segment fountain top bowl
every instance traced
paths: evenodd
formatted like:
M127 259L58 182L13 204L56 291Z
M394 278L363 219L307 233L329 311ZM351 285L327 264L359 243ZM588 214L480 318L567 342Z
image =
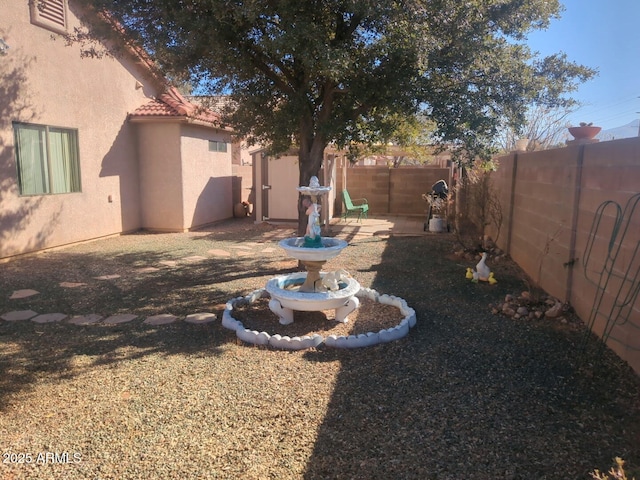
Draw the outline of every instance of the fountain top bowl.
M340 239L323 237L321 240L324 248L315 248L303 247L304 237L292 237L284 239L279 242L279 246L285 250L289 256L302 261L326 261L335 257L349 244L345 241Z
M312 196L324 195L331 191L332 187L326 186L301 186L296 188L300 193Z

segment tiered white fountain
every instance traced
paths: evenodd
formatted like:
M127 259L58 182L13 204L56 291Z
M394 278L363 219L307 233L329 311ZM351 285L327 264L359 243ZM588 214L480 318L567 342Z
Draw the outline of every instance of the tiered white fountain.
M245 297L238 297L227 302L222 321L224 327L235 330L238 338L249 343L293 350L316 347L324 342L328 346L343 348L364 347L403 338L416 323L415 311L401 298L389 295L380 295L375 290L360 287L359 283L344 270L323 273L322 268L327 261L337 256L349 244L341 239L321 237L319 197L326 195L332 187L320 186L317 177L312 177L309 187L301 186L296 189L304 195L303 204L307 209L308 223L305 236L284 239L278 243L287 254L301 262L307 271L278 276L268 281L265 288L256 291ZM335 321L347 323L349 314L359 307L359 297L366 297L376 302L397 306L404 317L396 327L359 335L339 336L331 335L325 339L319 334L294 338L246 329L241 322L233 318L232 311L237 305L250 304L263 297L270 297L269 307L279 318L280 325L288 325L294 321L294 311L319 311L334 310Z
M319 196L324 196L330 191L331 187L320 186L317 177L312 177L308 187L297 187L299 192L310 197L303 200L303 205L307 208L308 224L305 236L284 239L278 243L290 256L300 261L305 266L306 272L275 277L267 283L266 290L271 296L269 307L280 319L282 325L293 323L293 310L307 311L335 310L335 321L347 322L347 316L359 306L359 299L355 296L360 289L360 284L343 270L327 273L321 271L326 261L335 257L348 245L346 241L333 238L322 238L319 220L320 214Z

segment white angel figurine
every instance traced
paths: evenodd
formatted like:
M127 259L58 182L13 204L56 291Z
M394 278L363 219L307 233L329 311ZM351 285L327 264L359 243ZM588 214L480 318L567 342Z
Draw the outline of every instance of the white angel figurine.
M320 213L320 206L311 202L311 201L305 198L304 204L307 208L306 213L308 217L308 223L306 231L306 235L313 240L314 239L321 234L320 221L319 223Z

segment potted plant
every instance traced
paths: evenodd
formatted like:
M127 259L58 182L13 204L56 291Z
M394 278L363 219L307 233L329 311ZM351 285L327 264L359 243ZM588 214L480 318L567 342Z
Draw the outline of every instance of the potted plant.
M569 127L568 129L570 134L577 140L588 139L592 139L601 131L601 127L595 126L591 123L582 122L576 127Z
M515 141L515 150L519 152L526 152L528 149L529 144L531 139L527 138L521 138Z

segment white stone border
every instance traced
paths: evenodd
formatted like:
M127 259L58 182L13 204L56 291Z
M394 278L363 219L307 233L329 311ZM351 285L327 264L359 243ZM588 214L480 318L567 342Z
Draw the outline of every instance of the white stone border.
M253 303L260 298L267 298L271 295L263 287L244 297L237 297L227 302L222 319L222 326L236 332L237 338L247 343L258 345L270 345L275 348L287 350L299 350L317 347L323 343L328 347L341 348L360 348L393 341L402 338L408 334L410 329L415 325L417 320L415 310L409 307L404 299L394 296L385 294L381 295L375 290L367 288L361 288L355 295L359 297L365 297L378 303L396 306L404 317L399 324L394 327L364 334L344 336L329 335L325 338L318 334L311 336L296 337L282 336L278 334L271 335L266 332L246 329L243 324L232 316L232 311L236 305L244 305Z

